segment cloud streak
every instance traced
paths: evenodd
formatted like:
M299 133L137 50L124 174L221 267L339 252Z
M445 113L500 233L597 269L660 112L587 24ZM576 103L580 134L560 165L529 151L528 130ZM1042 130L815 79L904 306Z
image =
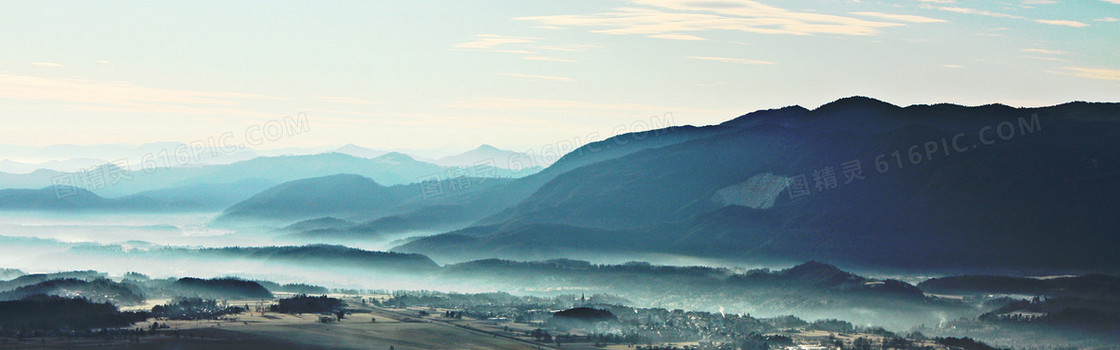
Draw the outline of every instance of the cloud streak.
M713 61L727 63L743 64L762 65L773 65L776 63L773 62L761 60L738 58L722 57L700 56L689 56L688 58L700 60Z
M1120 70L1099 68L1075 67L1064 67L1062 74L1067 74L1079 77L1092 79L1120 81Z
M994 12L987 11L968 8L956 7L938 7L938 9L942 11L958 13L965 14L978 15L1001 18L1020 19L1024 18L1024 17L1016 15Z
M1027 52L1036 53L1050 55L1066 55L1067 53L1066 51L1058 50L1045 49L1035 48L1027 48L1020 51Z
M832 34L862 36L877 35L882 28L901 26L899 23L867 20L853 17L805 12L792 11L749 0L731 0L704 2L681 0L632 0L632 5L598 13L519 17L514 20L535 22L541 25L560 27L591 27L597 33L624 35L640 35L658 38L682 40L698 40L704 37L692 33L711 31L730 31L763 34L807 35L822 34ZM907 18L914 21L919 18Z
M1051 25L1064 26L1078 28L1087 27L1091 25L1082 22L1069 20L1056 20L1036 19L1035 22L1045 24Z
M487 50L493 50L500 46L507 46L513 44L520 44L536 42L541 39L534 37L527 37L509 36L493 34L476 34L474 40L453 45L454 48L464 49Z
M689 113L721 115L730 115L739 111L688 108L630 103L601 103L567 100L530 99L495 97L484 97L450 103L447 107L472 110L493 111L548 111L571 112L623 118L636 113L641 114L662 114L667 112L680 113Z
M575 60L569 59L552 57L542 56L527 56L523 58L527 60L538 61L558 62L571 63L576 62Z
M934 23L949 22L946 20L914 15L893 14L878 12L851 12L850 14L854 15L877 18L896 21L915 23Z
M573 81L577 81L573 78L557 76L541 75L524 74L516 73L502 73L501 75L529 80L548 81L575 82Z

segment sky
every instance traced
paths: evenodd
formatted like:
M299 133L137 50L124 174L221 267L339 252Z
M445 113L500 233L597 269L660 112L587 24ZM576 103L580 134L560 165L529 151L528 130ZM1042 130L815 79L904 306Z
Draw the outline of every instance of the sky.
M947 102L971 105L1002 103L1017 106L1042 106L1076 100L1120 102L1120 0L1038 0L1010 1L926 0L872 1L685 0L445 1L186 1L172 2L16 1L0 1L0 144L43 147L58 144L136 144L167 141L189 142L231 133L245 139L248 131L295 116L306 116L307 131L273 139L259 148L313 147L351 143L378 149L472 148L483 143L516 150L561 142L578 143L662 123L702 125L718 123L755 110L800 105L810 108L850 95L869 96L900 105Z

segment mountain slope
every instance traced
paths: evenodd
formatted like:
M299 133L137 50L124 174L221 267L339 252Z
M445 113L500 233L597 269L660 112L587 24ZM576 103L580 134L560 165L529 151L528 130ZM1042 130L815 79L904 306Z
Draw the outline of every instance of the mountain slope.
M499 149L493 146L484 144L472 150L460 154L443 157L437 160L436 163L443 166L450 166L467 167L476 165L482 163L491 163L500 168L507 169L513 168L515 160L519 158L524 159L530 156L523 153ZM521 169L513 169L511 170L523 171L528 174L540 170L540 166Z
M373 180L359 175L342 174L336 175L291 181L270 188L226 209L220 219L226 221L241 218L270 219L282 218L287 219L298 219L313 218L332 215L348 217L361 216L391 208L399 204L404 198L403 194L380 185Z
M543 185L564 172L584 166L634 153L642 150L670 145L717 133L727 132L728 128L714 127L699 128L687 126L618 135L604 140L587 144L564 156L552 165L537 173L520 178L504 179L462 177L450 178L443 176L434 179L426 178L423 184L412 184L400 187L407 196L415 196L392 213L370 213L363 223L350 228L316 229L293 234L305 240L323 240L377 238L388 233L457 229L481 220L486 223L490 217L522 201ZM288 215L288 217L310 218L305 215ZM284 203L273 203L280 206Z
M59 187L48 187L36 190L30 189L8 189L0 190L0 210L23 211L63 211L67 212L82 211L100 212L115 211L142 211L146 212L167 210L170 204L142 196L133 196L128 198L114 199L104 198L84 189L61 186Z
M856 266L926 269L1027 269L1033 271L1120 271L1120 260L1107 249L1120 243L1114 232L1120 227L1120 201L1120 171L1120 104L1071 103L1052 107L1019 109L997 105L974 107L943 105L898 107L867 98L847 98L811 111L795 107L753 113L716 127L716 131L688 141L640 151L563 172L516 205L480 223L497 229L475 238L454 233L416 241L397 249L436 256L472 241L485 241L484 252L513 252L527 241L541 240L557 231L540 225L563 225L566 232L580 228L626 239L595 249L628 252L636 250L755 261L824 259ZM587 244L545 241L550 250L580 249ZM844 172L859 163L859 178L846 178ZM593 238L604 244L613 238Z

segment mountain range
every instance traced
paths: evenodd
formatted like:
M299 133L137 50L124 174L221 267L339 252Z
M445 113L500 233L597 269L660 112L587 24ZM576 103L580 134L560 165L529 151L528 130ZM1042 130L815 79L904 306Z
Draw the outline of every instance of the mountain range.
M76 191L59 191L59 186L77 188L83 196L91 195L104 198L88 201L94 207L76 208L90 210L101 209L100 202L131 201L141 198L149 199L156 205L148 207L172 210L220 210L231 206L282 182L347 173L365 176L385 185L400 185L433 180L438 181L466 177L486 177L498 179L530 174L538 169L507 170L488 163L462 167L446 167L419 161L405 154L392 152L370 159L335 153L295 156L258 157L228 164L135 169L146 164L106 164L79 172L71 173L42 169L24 174L0 173L0 188L10 189L5 191L39 192L42 196L35 203L21 202L26 196L0 195L0 207L34 209L69 208L74 203L49 203L48 192L66 192L61 197L73 195ZM117 205L117 209L124 209L129 205Z
M536 175L514 181L504 189L507 197L532 192L512 205L462 230L415 240L395 249L452 261L490 256L526 259L547 258L591 249L597 253L668 253L766 263L775 259L821 259L857 266L950 271L1120 271L1120 260L1110 251L1118 242L1120 181L1120 104L1077 102L1042 108L1015 108L999 105L968 107L947 104L900 107L869 98L845 98L812 110L796 106L755 112L715 126L652 131L643 141L654 146L562 170L565 158ZM518 193L512 186L534 182L533 190ZM616 143L632 136L622 135L602 143Z
M207 201L228 205L217 222L270 221L277 234L309 243L372 239L395 233L424 232L393 250L426 255L444 263L493 258L537 260L593 253L600 256L671 255L755 263L824 260L854 267L966 273L1005 272L1056 273L1120 271L1120 260L1110 248L1119 245L1120 178L1120 104L1076 102L1040 108L1015 108L998 104L970 107L947 104L898 106L866 97L849 97L812 109L795 106L753 112L717 125L675 127L625 134L581 146L535 174L514 178L511 171L494 165L482 177L472 168L446 168L391 151L368 159L339 153L255 158L230 164L158 169L101 192L128 193L110 200L85 192L63 204L49 204L50 189L0 192L0 207L52 209L59 207L155 208ZM495 158L517 154L485 146L463 155L440 160L459 165L484 157ZM26 183L26 177L0 173L0 183ZM56 172L40 171L38 176L57 176Z

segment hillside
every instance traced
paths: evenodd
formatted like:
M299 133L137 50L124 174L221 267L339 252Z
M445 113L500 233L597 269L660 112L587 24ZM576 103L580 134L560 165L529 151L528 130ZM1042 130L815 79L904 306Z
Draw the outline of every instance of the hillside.
M691 140L643 150L566 171L552 178L520 203L482 221L473 238L454 232L409 243L397 250L439 256L451 251L464 256L524 257L527 241L540 251L577 251L585 248L629 254L640 251L726 258L754 262L822 259L871 268L963 271L1017 269L1036 271L1120 272L1120 261L1107 249L1120 243L1113 230L1120 225L1120 203L1110 199L1120 196L1120 104L1071 103L1052 107L1019 109L997 105L974 107L943 105L898 107L868 98L846 98L810 111L799 106L753 113L707 129ZM565 162L560 162L525 181L558 171ZM551 238L582 231L602 234L579 234L567 240Z

